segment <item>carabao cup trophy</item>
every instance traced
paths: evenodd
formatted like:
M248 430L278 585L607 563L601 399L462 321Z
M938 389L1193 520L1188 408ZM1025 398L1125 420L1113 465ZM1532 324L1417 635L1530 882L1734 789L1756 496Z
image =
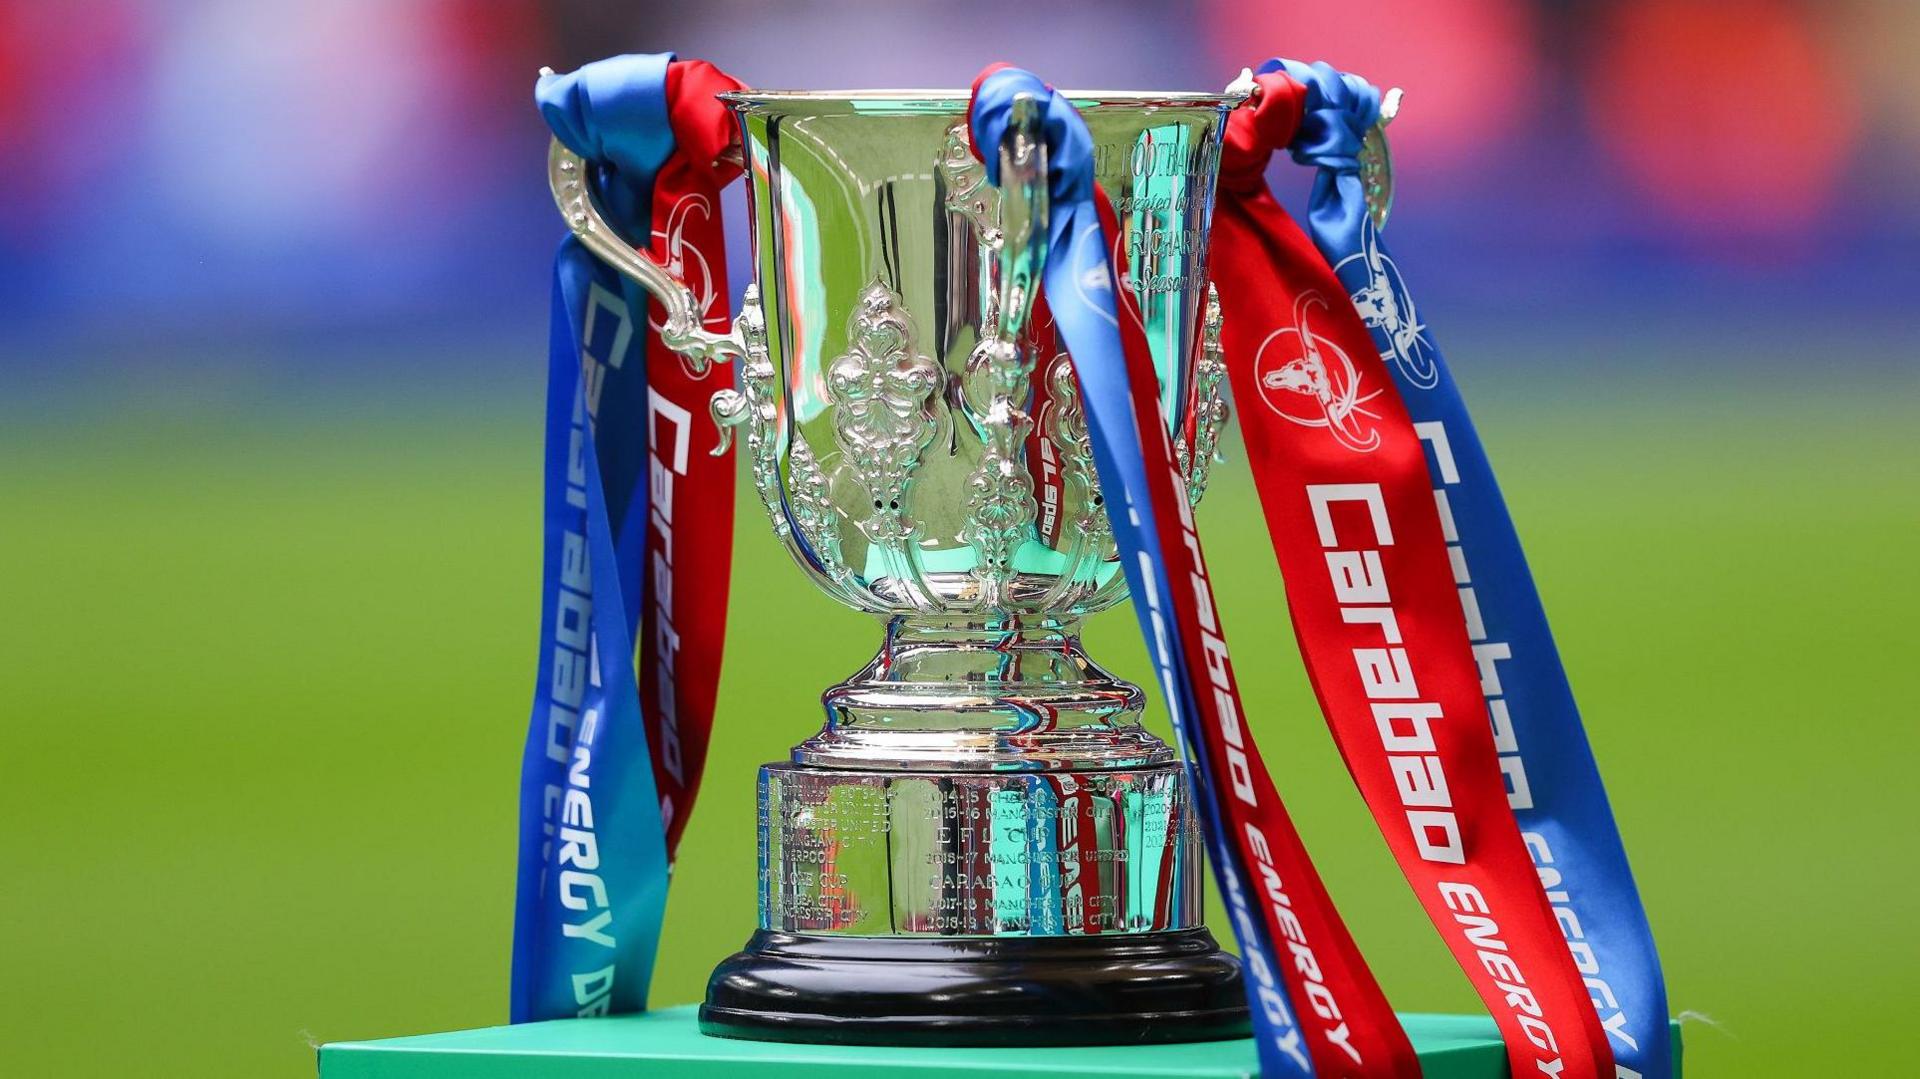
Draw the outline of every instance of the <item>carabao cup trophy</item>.
M1023 98L999 154L998 190L968 143L965 92L851 92L755 92L724 95L741 123L757 277L729 336L699 328L711 296L600 228L579 160L555 142L549 171L562 211L592 251L639 282L664 308L663 341L695 367L739 361L741 385L712 399L723 439L742 433L753 483L794 563L827 595L881 619L885 637L870 663L824 693L825 726L759 773L759 929L712 977L700 1021L709 1032L767 1039L1020 1044L1195 1040L1244 1034L1248 1020L1238 964L1202 925L1203 846L1182 767L1171 747L1141 727L1142 690L1100 668L1081 649L1079 621L1126 598L1072 370L1033 304L1046 237L1046 162L1033 101ZM1193 498L1200 499L1226 410L1205 255L1222 131L1238 95L1070 93L1097 142L1096 172L1128 239L1118 265L1151 350ZM1083 288L1109 288L1104 272L1079 276Z

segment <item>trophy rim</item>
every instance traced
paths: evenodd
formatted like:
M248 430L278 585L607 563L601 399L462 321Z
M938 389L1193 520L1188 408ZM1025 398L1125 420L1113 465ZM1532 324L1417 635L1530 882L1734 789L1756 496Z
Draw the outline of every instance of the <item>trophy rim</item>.
M834 115L965 114L972 96L968 89L910 88L844 90L798 90L760 89L724 92L715 96L742 113L776 109L785 114ZM1094 90L1063 90L1059 93L1079 109L1107 107L1146 108L1215 108L1236 106L1248 98L1246 92L1231 89L1225 92Z

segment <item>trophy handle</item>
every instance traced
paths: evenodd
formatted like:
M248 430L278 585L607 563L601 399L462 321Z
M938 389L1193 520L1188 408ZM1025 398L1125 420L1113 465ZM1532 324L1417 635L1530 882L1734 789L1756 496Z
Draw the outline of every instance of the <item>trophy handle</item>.
M983 314L982 337L967 361L967 378L981 408L975 415L983 449L967 488L971 490L961 535L978 556L972 572L980 584L979 603L989 608L1001 607L1015 574L1014 556L1031 528L1036 512L1031 479L1020 464L1024 441L1034 424L1028 411L1036 356L1021 344L1047 255L1050 201L1047 186L1047 152L1041 127L1044 106L1034 94L1016 94L998 146L1000 228L980 237L997 261L997 285ZM968 398L967 390L956 387L960 401Z
M549 150L548 171L550 189L561 214L584 247L616 270L633 280L664 308L666 317L658 332L663 345L683 357L694 376L703 376L712 364L746 356L747 351L740 325L731 333L714 333L703 328L698 302L692 290L652 256L627 244L604 218L592 197L584 160L555 138Z
M1378 121L1365 134L1359 156L1360 174L1364 189L1367 212L1376 231L1383 230L1391 210L1394 194L1393 164L1385 130L1400 111L1404 96L1402 88L1394 87L1383 91ZM1253 101L1260 92L1252 68L1243 68L1240 74L1223 90L1226 95L1240 95L1242 104Z
M998 151L1000 156L1001 226L998 239L1000 268L998 313L994 337L1010 350L1020 338L1029 318L1047 254L1049 221L1048 158L1042 128L1044 106L1034 94L1024 93L1015 96Z
M1378 121L1366 134L1359 157L1361 178L1365 192L1367 210L1376 231L1384 229L1395 197L1392 158L1385 130L1399 112L1404 94L1398 87L1386 90L1383 96Z

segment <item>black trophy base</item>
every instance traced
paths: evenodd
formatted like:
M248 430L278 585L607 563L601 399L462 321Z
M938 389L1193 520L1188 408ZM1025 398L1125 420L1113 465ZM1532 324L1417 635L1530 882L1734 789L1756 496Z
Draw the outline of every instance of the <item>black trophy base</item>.
M1059 937L945 938L832 936L757 931L744 950L722 962L711 977L698 1023L705 1034L754 1040L875 1045L1040 1046L1202 1041L1242 1037L1250 1030L1239 960L1221 950L1206 928L1161 933Z

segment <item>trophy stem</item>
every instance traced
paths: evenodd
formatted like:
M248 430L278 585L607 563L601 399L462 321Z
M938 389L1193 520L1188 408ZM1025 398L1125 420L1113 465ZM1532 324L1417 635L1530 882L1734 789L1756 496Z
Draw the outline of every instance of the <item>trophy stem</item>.
M1080 642L1078 620L1037 617L993 620L900 615L886 619L884 640L872 662L824 694L826 727L793 750L794 763L825 768L918 771L1061 771L1144 767L1174 761L1172 749L1139 725L1145 698L1139 687L1107 672L1087 656Z

